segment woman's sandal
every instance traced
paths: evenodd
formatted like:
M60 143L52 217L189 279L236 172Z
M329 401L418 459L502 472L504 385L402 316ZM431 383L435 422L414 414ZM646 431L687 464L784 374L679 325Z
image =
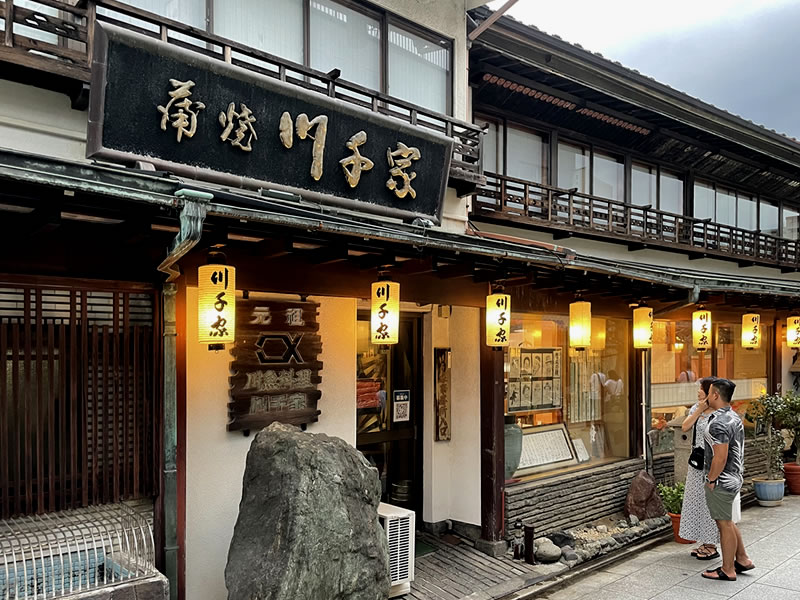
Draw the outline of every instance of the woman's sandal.
M722 569L722 567L715 568L717 569L708 570L701 574L702 577L708 579L712 580L729 581L736 581L738 578L728 576ZM711 576L712 574L717 576Z
M702 561L712 560L720 557L719 552L715 546L705 545L705 551L697 553L696 557L699 560L704 560Z
M734 565L736 573L742 573L751 570L755 568L755 565L754 565L751 560L751 564L747 566L742 565L742 564L735 560Z
M690 554L692 557L696 557L699 555L704 553L709 548L707 544L701 544L701 545L691 551Z

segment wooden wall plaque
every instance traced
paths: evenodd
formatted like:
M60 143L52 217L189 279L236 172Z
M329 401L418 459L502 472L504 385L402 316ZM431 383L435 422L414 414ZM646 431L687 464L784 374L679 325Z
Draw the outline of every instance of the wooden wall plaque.
M258 430L276 421L301 426L317 421L321 411L316 408L322 392L317 388L321 382L322 362L318 360L322 345L317 319L319 304L314 302L252 299L237 299L237 323L236 340L231 351L233 358L231 365L228 431Z

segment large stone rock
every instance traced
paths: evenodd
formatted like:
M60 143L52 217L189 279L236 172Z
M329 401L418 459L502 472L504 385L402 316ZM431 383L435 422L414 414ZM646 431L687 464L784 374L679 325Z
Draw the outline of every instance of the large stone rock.
M641 520L649 518L659 517L665 514L663 504L656 488L656 483L653 477L643 470L638 472L632 481L625 503L625 514L630 517L632 515Z
M536 544L536 548L535 557L537 561L547 563L556 562L561 558L562 550L546 537L541 543Z
M239 513L229 551L225 577L229 600L305 600L312 598L331 600L385 600L390 586L387 541L377 517L381 488L377 472L358 451L340 439L321 434L306 434L296 428L275 423L257 434L248 453Z
M554 544L560 547L569 546L573 546L575 542L574 535L568 531L560 530L561 531L550 532L547 536Z

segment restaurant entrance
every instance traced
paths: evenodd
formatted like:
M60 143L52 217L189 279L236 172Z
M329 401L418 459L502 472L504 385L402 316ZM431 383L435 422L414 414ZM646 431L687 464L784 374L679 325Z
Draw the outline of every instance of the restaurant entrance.
M422 507L422 447L421 443L422 421L422 317L417 315L402 314L399 326L399 343L391 346L378 346L370 343L369 314L359 315L357 349L357 448L378 471L382 489L382 501L416 511L420 520Z

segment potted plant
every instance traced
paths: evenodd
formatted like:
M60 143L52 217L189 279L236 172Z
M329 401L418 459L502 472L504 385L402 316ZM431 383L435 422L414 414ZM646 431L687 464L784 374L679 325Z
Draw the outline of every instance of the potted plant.
M694 541L685 539L679 536L681 514L684 496L684 482L679 482L672 486L664 484L658 484L657 488L665 509L672 522L673 533L675 541L679 543L690 544Z
M756 450L762 454L766 463L766 477L754 477L753 480L756 497L761 506L776 506L782 503L784 491L782 452L784 445L783 438L773 425L777 418L783 418L786 412L785 407L785 398L778 393L772 394L763 394L749 404L746 414L746 418L756 424L756 430L759 422L763 422L766 429L766 436L754 436Z
M778 419L784 428L789 429L794 433L795 447L800 448L800 394L791 391L784 395L784 401L783 408L778 417ZM785 477L788 484L790 493L795 494L800 494L800 451L798 451L795 462L784 463Z

